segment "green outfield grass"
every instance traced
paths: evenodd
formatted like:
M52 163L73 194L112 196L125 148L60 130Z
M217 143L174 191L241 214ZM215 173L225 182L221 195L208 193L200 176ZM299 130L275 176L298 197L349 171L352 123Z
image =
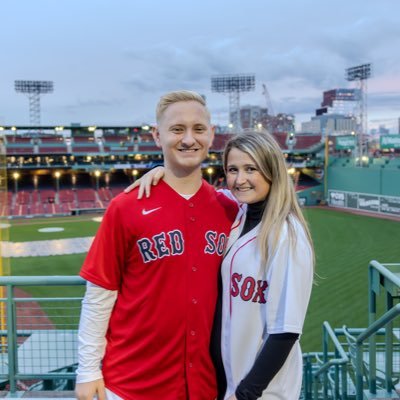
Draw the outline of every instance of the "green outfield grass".
M341 327L345 325L356 328L366 327L368 318L368 263L374 259L382 263L400 262L400 249L399 245L400 231L400 223L393 221L345 213L333 210L309 209L305 212L311 228L315 247L317 264L316 271L320 278L316 279L317 283L314 287L303 333L302 344L303 351L313 351L322 349L322 324L326 319L334 327Z
M302 351L320 351L322 347L322 322L328 320L333 327L341 327L345 324L351 327L363 327L367 325L368 313L367 272L369 261L375 259L383 263L400 262L400 223L398 222L345 213L333 210L315 209L306 209L306 216L310 224L315 246L317 263L316 270L318 276L314 288L302 338ZM89 236L95 233L99 225L87 216L71 218L39 220L25 220L12 222L13 226L10 230L10 241L20 241ZM11 275L73 275L78 273L85 254L61 256L16 258L10 259ZM77 296L83 293L83 287L61 288L27 288L34 296ZM65 232L40 234L36 231L39 227L64 226Z
M99 226L99 222L96 222L91 219L101 216L86 215L87 216L39 219L23 219L12 221L12 225L9 229L9 240L13 242L19 242L56 239L92 236L94 235ZM65 231L48 233L44 232L40 232L37 230L48 227L63 227Z

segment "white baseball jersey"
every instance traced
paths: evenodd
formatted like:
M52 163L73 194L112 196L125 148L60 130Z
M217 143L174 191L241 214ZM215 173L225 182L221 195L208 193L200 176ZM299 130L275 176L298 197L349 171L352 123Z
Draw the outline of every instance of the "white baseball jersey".
M228 245L229 250L224 259L222 266L223 293L222 330L222 356L227 377L227 390L225 399L232 395L241 381L251 369L258 354L270 334L276 334L288 332L301 334L313 282L312 252L303 228L295 217L291 218L297 239L294 251L289 243L288 223L283 226L276 253L270 256L269 266L262 265L257 240L259 225L238 239L244 224L244 215L248 206L244 205L232 230ZM299 398L302 381L302 354L298 340L293 347L285 363L263 393L261 400L294 400Z

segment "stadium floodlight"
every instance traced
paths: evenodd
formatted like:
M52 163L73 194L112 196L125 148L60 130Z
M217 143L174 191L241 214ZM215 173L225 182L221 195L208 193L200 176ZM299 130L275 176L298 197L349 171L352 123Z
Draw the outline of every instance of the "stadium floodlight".
M23 80L15 80L15 91L20 93L27 94L29 99L30 121L31 125L36 126L40 126L40 94L52 93L54 89L53 81L45 81Z
M362 166L366 164L361 161L365 158L363 157L367 152L368 137L367 96L367 81L371 76L372 67L370 63L368 63L346 69L346 80L350 82L355 81L359 88L360 94L358 102L358 127L357 131L358 141L356 156L359 165Z
M20 80L16 80L15 83L15 89L17 92L26 93L38 93L40 94L49 93L53 92L54 86L52 81L36 81Z
M363 64L355 67L347 68L346 71L346 79L349 81L363 80L368 79L371 75L371 64L369 63L367 64Z
M211 88L213 92L228 93L234 92L238 92L253 91L255 88L255 75L250 75L238 74L236 75L222 75L216 76L211 78Z
M242 92L255 91L255 74L234 74L232 75L219 75L211 78L211 89L213 92L224 93L229 93L229 105L230 121L239 132L241 129L240 102L240 93Z

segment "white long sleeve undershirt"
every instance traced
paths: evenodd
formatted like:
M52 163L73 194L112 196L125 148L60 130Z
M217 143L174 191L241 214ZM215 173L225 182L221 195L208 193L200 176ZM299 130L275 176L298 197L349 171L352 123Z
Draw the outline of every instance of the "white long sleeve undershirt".
M117 291L113 291L105 289L90 282L87 282L85 295L82 302L82 307L78 335L78 365L76 382L81 383L94 381L102 378L101 366L101 362L105 352L106 342L105 336L107 331L110 318L117 296Z

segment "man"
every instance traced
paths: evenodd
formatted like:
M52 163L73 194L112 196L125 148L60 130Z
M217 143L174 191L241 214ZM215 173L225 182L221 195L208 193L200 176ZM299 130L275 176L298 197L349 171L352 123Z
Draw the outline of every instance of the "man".
M138 200L136 191L118 196L110 204L81 271L81 276L88 281L79 330L79 364L76 389L77 398L81 400L91 399L96 395L99 399L150 400L211 400L216 398L215 371L209 355L210 337L217 294L217 283L220 264L231 226L237 212L236 204L217 192L201 178L201 163L205 158L214 136L209 113L202 97L193 91L170 92L161 98L156 110L157 126L153 131L154 140L164 154L165 177L163 181L153 189L151 198Z

